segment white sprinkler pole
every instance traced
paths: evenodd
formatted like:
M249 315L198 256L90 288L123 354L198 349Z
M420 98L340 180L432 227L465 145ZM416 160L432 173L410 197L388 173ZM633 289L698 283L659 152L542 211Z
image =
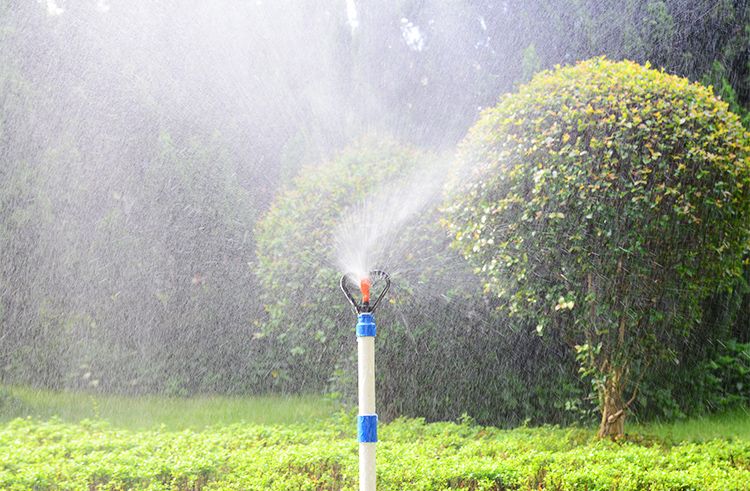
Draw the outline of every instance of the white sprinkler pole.
M360 290L362 294L362 303L357 302L351 290L351 279L357 276L350 274L342 276L340 286L358 316L356 331L358 347L358 400L359 404L357 428L359 447L359 491L376 491L376 452L378 417L376 413L375 398L375 352L374 345L376 333L376 327L373 312L389 289L391 280L386 272L374 270L365 277L360 279ZM372 278L376 278L382 287L374 303L370 304L370 291L373 284Z
M356 330L358 346L358 398L359 402L358 425L360 491L376 491L376 453L377 431L377 415L375 411L375 380L374 345L376 329L373 313L359 313Z

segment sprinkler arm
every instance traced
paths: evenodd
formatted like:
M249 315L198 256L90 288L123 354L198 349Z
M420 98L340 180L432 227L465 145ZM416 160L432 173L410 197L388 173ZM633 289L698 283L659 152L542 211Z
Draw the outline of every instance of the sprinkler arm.
M354 275L343 275L340 281L340 286L342 290L352 306L356 314L373 312L387 292L390 287L390 278L388 274L379 270L375 270L369 272L367 277L363 278L360 282L359 288L362 294L362 302L357 302L352 291L347 285L352 283L349 279ZM385 280L385 285L373 303L370 303L370 293L371 287L379 282L379 280Z

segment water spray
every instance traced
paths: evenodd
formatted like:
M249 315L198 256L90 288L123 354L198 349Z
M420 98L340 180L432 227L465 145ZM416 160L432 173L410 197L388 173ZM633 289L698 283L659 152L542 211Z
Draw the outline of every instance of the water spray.
M353 284L355 275L345 275L341 278L340 286L350 303L357 317L356 331L358 346L358 426L360 491L376 491L376 468L377 416L375 408L375 382L374 341L376 334L376 326L373 313L390 287L390 278L384 271L372 271L359 279L359 285ZM358 302L352 292L354 287L358 286L363 300ZM371 292L381 289L375 301L371 303Z

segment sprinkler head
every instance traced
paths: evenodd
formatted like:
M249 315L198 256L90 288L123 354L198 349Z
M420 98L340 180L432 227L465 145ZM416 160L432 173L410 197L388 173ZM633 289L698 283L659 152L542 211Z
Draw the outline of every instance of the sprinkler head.
M340 281L340 286L353 308L356 314L373 312L387 292L390 287L390 279L387 273L377 270L369 272L366 276L361 278L357 286L354 279L357 275L349 274L343 275ZM358 286L362 296L361 303L356 300L353 291ZM370 303L373 292L380 290L372 304Z

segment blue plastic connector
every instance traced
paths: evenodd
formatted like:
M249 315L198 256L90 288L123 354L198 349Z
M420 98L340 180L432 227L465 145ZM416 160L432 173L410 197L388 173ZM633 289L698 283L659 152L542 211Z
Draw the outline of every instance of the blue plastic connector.
M361 443L377 443L377 434L378 418L376 414L369 415L358 415L358 441Z
M358 316L358 321L356 327L356 335L359 337L376 337L376 326L373 314L371 313L360 313Z

